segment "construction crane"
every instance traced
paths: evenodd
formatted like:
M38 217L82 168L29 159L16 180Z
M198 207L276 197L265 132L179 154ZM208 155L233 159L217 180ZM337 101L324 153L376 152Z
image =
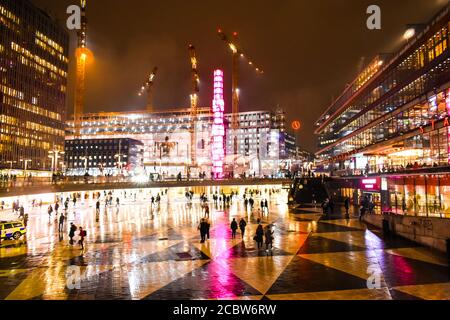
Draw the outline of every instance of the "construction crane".
M159 68L155 67L154 68L151 74L149 75L141 88L140 93L139 91L138 95L141 96L147 91L147 108L146 106L147 112L153 113L154 112L153 101L153 88L154 80L156 76L158 69Z
M233 33L232 38L228 37L222 30L223 29L218 29L218 34L221 40L227 44L230 49L232 53L232 113L231 130L235 133L234 138L234 154L237 155L238 154L237 145L237 137L236 135L238 127L238 121L237 117L239 112L239 85L238 87L239 79L239 59L247 59L248 65L254 68L255 71L260 74L263 74L264 72L261 68L256 66L248 57L241 48L238 44L238 33L236 32Z
M189 52L191 64L191 70L192 88L190 96L191 108L191 127L190 131L191 137L191 165L194 166L196 165L196 154L197 150L196 145L196 132L197 116L197 112L199 96L200 89L199 88L200 79L198 69L198 61L195 47L193 45L189 45Z
M87 5L86 0L81 0L81 28L77 32L77 47L75 52L76 60L76 79L75 94L74 117L74 122L75 136L79 136L81 129L81 118L84 112L85 96L85 92L86 86L85 82L86 78L86 66L88 61L91 58L92 54L87 47L87 29L86 6Z

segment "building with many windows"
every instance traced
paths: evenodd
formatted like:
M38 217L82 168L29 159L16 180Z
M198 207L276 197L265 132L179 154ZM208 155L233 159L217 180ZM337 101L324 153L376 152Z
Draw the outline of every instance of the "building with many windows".
M210 173L211 163L211 150L210 145L212 118L210 108L198 108L198 113L195 131L196 141L196 168L192 168L191 145L191 126L192 126L190 109L177 109L151 113L146 111L128 112L107 112L84 114L81 118L81 124L80 137L76 137L73 119L67 122L67 140L87 139L129 138L143 142L143 165L148 173L157 173L167 177L176 176L179 172L186 174L188 170L192 170L193 175L203 171Z
M67 140L86 139L129 138L143 142L143 162L146 172L160 174L165 177L174 177L180 172L185 175L189 171L194 178L199 172L210 174L212 166L211 134L213 118L210 107L200 107L198 113L195 130L196 151L195 166L192 162L191 147L191 116L190 109L176 109L152 113L144 111L132 112L106 112L86 114L82 116L81 122L80 137L76 136L73 120L67 121ZM226 154L226 170L228 174L233 171L235 175L245 172L260 175L273 175L278 173L281 168L289 168L287 160L292 149L293 137L287 134L285 130L285 116L283 112L258 111L238 113L239 124L238 155L234 155L228 125L231 118L230 114L225 114ZM241 172L234 170L229 168L241 168ZM262 169L260 173L259 165Z
M446 6L395 54L377 56L373 61L344 91L318 119L315 133L319 136L318 164L327 172L334 176L345 176L338 191L339 195L349 197L356 202L366 197L375 203L376 212L392 212L397 214L436 217L450 217L450 52L449 48L450 34L450 7Z
M288 143L292 143L292 137L286 132L285 113L281 110L274 111L264 111L242 112L237 115L238 129L235 135L230 127L227 131L226 140L226 170L229 174L238 175L242 174L263 176L266 175L275 175L280 172L280 169L287 166L282 162L289 157L288 148L292 146ZM225 118L229 124L232 119L232 114L226 114Z
M86 173L90 175L96 175L109 174L114 175L122 173L140 173L143 166L143 144L139 141L127 138L109 138L107 139L81 139L67 140L65 144L65 155L66 173L69 175L82 175Z
M64 141L66 109L66 94L68 63L69 40L68 33L63 28L44 12L33 5L27 0L0 0L0 169L6 173L13 169L15 174L22 173L24 169L40 171L50 171L53 161L49 158L49 151L62 151L64 147Z

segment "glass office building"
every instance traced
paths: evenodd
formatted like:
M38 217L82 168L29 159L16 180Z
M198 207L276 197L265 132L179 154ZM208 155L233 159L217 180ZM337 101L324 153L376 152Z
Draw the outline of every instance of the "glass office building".
M66 115L66 99L69 43L69 33L44 12L26 0L0 0L0 170L4 173L8 173L11 169L17 174L23 173L24 169L36 171L49 171L52 165L49 156L49 151L64 149L64 123Z
M449 45L450 37L450 17L449 6L445 6L429 23L417 30L415 35L396 53L379 55L356 78L318 119L315 133L319 136L318 164L323 170L334 176L356 177L363 176L353 184L352 188L364 193L364 185L373 187L382 195L379 202L380 210L411 215L444 216L450 214L448 173L450 173L450 55ZM362 183L371 177L382 178L376 183Z

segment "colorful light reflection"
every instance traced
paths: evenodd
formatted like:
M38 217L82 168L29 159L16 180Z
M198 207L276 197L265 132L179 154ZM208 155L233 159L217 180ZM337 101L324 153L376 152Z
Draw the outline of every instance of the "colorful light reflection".
M224 124L224 112L225 104L223 96L224 89L223 82L223 70L214 70L214 97L212 105L213 111L212 140L212 158L213 166L212 170L213 172L214 178L219 179L223 178L223 167L225 155L224 144L225 129Z

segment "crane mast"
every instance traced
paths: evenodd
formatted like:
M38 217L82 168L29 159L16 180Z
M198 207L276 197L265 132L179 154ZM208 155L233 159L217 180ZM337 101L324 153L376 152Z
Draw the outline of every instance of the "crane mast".
M75 54L76 58L76 79L75 94L74 117L74 122L75 136L79 136L81 129L81 117L84 112L85 96L86 83L85 85L86 75L86 68L87 60L89 56L89 52L87 48L87 29L86 6L86 0L81 0L81 29L77 31L77 46Z
M192 87L190 96L191 108L191 127L190 131L191 139L191 165L194 166L196 165L196 157L197 153L196 142L197 138L196 137L197 113L199 94L199 83L200 81L198 69L198 61L195 47L193 45L189 45L189 52L191 64L191 77Z
M239 127L238 120L240 94L239 89L239 64L241 58L246 58L247 56L242 49L238 44L238 33L236 32L233 33L232 38L229 38L220 28L218 31L219 38L227 44L232 53L232 116L231 125L234 149L234 153L235 157L238 153L237 136L237 131ZM262 74L264 73L260 68L255 66L251 60L248 60L248 64L253 67L257 73Z
M146 90L147 94L147 104L146 108L147 112L151 113L154 112L153 99L153 88L154 80L156 76L158 71L158 67L154 67L154 68L150 75L149 75L141 88L141 91L139 92L139 96L143 95Z

